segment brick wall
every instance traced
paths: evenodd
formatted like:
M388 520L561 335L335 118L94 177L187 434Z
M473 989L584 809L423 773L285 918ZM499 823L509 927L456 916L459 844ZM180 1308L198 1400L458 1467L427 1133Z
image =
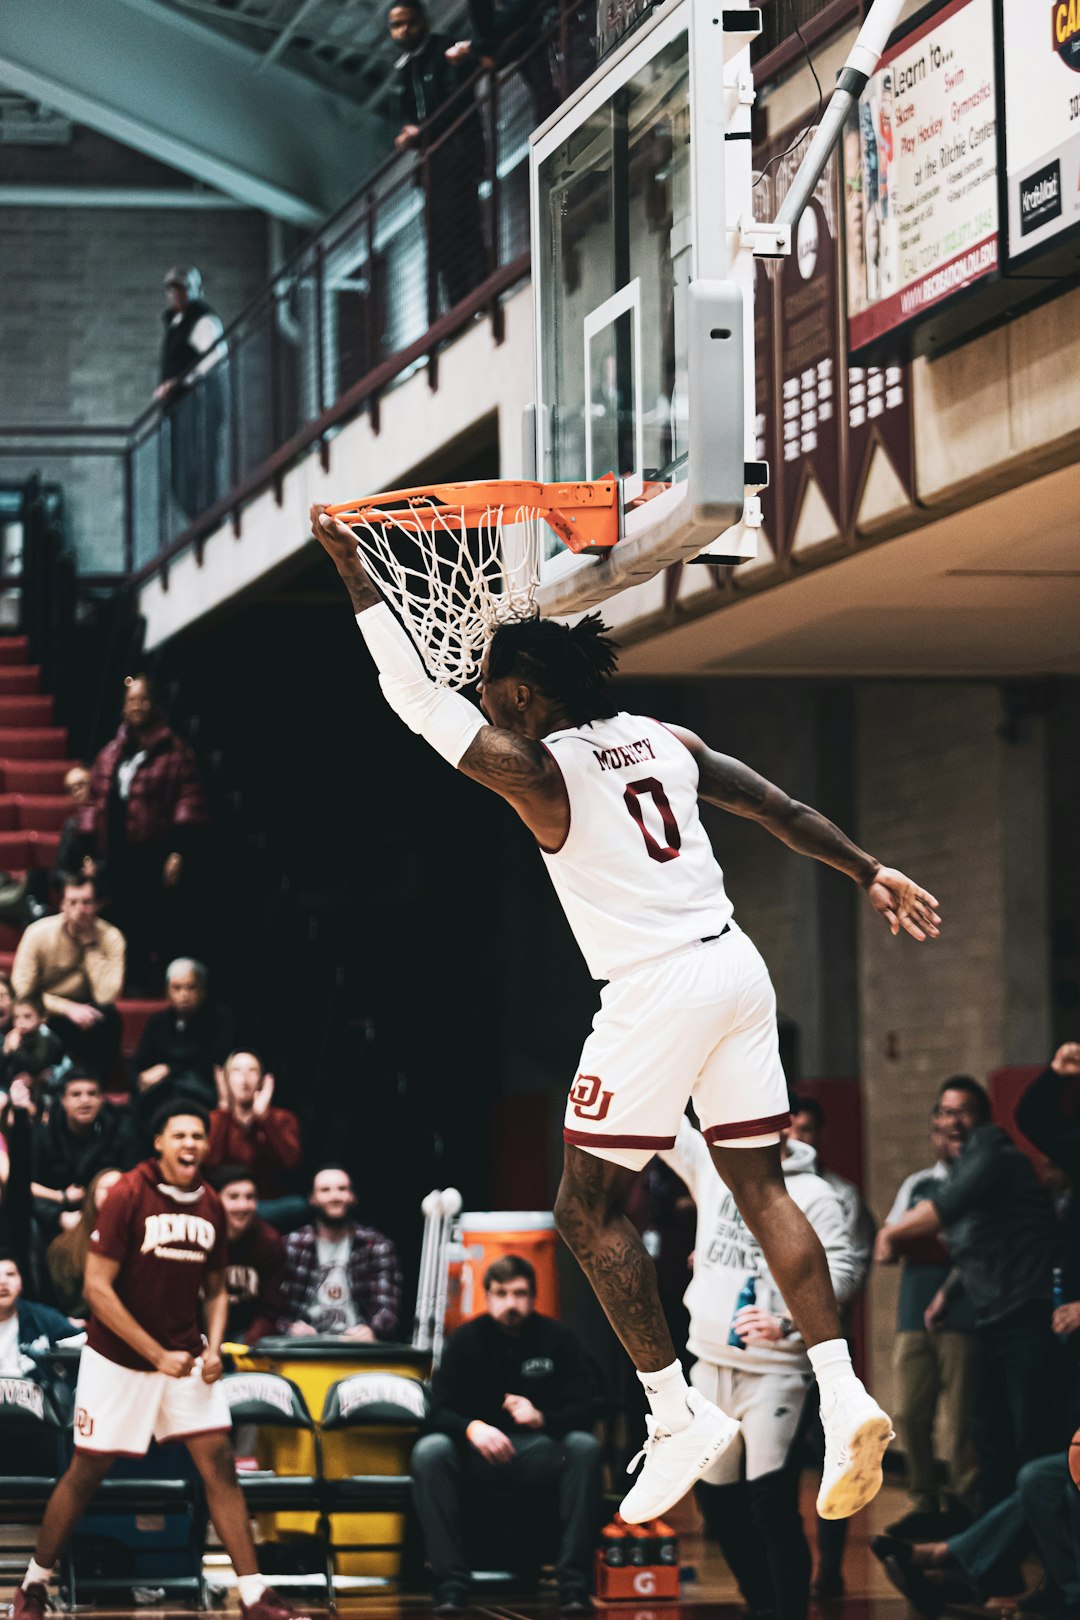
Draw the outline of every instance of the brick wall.
M3 378L0 419L6 425L128 424L147 407L157 377L162 328L162 275L172 264L195 264L202 270L208 299L228 325L258 292L267 278L267 223L264 215L248 210L0 207L0 364ZM72 146L54 149L8 149L1 153L0 173L7 184L176 185L176 174L89 131L76 130ZM103 563L116 554L115 513L109 492L119 486L115 469L6 456L0 458L0 479L14 479L37 467L63 480L80 550Z
M860 912L858 966L868 1197L882 1220L904 1175L928 1162L928 1111L936 1085L949 1074L966 1071L981 1079L1001 1061L1004 1049L1002 819L999 801L1000 697L990 685L863 685L858 694L858 804L862 842L873 853L922 882L942 902L942 937L925 945L893 936L865 909ZM871 1282L871 1368L878 1394L890 1395L896 1271L878 1272Z

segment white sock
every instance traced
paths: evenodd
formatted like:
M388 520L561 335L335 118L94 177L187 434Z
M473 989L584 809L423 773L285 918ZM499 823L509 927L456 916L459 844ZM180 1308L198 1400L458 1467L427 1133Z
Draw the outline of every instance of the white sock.
M240 1600L245 1605L253 1605L268 1588L268 1583L260 1573L250 1575L244 1576L237 1576L237 1584Z
M689 1426L693 1416L687 1402L688 1388L681 1365L677 1360L669 1366L656 1372L637 1372L637 1376L645 1388L653 1415L661 1426L674 1434Z
M48 1585L52 1572L52 1568L38 1564L35 1559L31 1557L26 1575L22 1584L24 1589L34 1584Z
M851 1363L850 1352L847 1342L839 1338L819 1343L809 1348L807 1353L817 1380L821 1396L832 1398L849 1385L858 1382Z

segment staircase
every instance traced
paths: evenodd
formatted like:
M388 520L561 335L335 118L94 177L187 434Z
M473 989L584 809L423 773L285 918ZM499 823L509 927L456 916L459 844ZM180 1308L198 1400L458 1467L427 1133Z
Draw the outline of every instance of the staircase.
M54 696L41 693L41 669L30 662L26 636L0 637L0 870L17 877L30 868L53 868L64 822L73 810L63 783L73 762L68 756L67 728L54 724ZM123 1023L122 1052L125 1063L130 1060L149 1015L167 1004L159 1000L119 1000L117 1006ZM9 975L22 929L0 920L0 972Z
M64 821L73 809L62 782L73 761L67 758L67 730L54 725L54 698L40 692L41 668L30 663L26 637L17 636L0 639L0 869L14 876L32 867L53 867ZM0 921L0 971L9 974L21 929Z

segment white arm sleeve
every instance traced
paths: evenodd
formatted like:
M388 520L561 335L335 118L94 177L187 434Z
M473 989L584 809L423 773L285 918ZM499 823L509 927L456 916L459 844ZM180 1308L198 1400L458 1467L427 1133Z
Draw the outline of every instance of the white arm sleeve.
M437 686L429 677L410 638L384 602L357 615L357 622L380 673L380 686L389 705L411 730L421 736L450 764L456 768L474 737L488 724L477 708L459 693Z

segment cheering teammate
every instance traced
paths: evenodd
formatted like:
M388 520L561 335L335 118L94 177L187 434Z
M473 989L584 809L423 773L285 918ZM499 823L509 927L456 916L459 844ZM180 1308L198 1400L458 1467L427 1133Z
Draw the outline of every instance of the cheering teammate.
M659 1302L654 1267L623 1211L631 1183L655 1152L673 1147L687 1100L692 1096L714 1163L756 1240L803 1339L819 1385L827 1451L817 1509L826 1518L848 1517L880 1489L882 1455L892 1435L890 1421L853 1373L822 1246L785 1187L779 1142L790 1117L777 1040L774 993L763 960L737 923L698 811L698 798L758 822L790 847L834 866L857 882L895 935L902 928L918 941L938 933L937 901L900 872L882 866L821 815L686 731L618 711L610 683L617 654L596 614L571 627L536 619L496 628L482 661L481 714L464 696L431 683L409 638L370 582L350 528L316 505L311 529L338 567L391 708L451 764L507 799L534 835L593 977L608 981L567 1102L564 1173L555 1206L558 1223L638 1372L651 1405L643 1467L622 1506L624 1518L636 1523L665 1513L733 1442L740 1426L685 1382Z
M109 1192L91 1236L85 1274L85 1294L92 1311L76 1389L74 1456L49 1499L33 1559L11 1607L12 1620L44 1620L49 1574L75 1526L118 1455L144 1456L152 1440L183 1440L203 1480L210 1517L237 1573L243 1620L300 1620L260 1576L246 1506L236 1478L229 1409L218 1383L223 1371L220 1350L226 1322L226 1224L219 1197L199 1179L208 1144L208 1115L199 1105L179 1101L163 1106L154 1122L154 1156L124 1175ZM202 1297L205 1335L198 1320Z

